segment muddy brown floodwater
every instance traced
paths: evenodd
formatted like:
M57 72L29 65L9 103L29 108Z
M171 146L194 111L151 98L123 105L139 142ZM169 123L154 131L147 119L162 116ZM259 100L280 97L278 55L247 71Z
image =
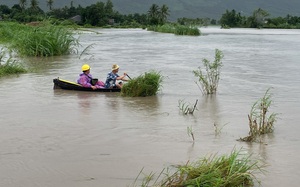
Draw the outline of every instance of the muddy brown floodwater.
M163 168L176 164L182 164L210 154L229 154L234 148L242 150L267 164L265 175L259 175L263 187L286 186L299 186L300 148L299 130L300 92L300 30L233 29L223 30L213 27L201 28L203 35L196 37L148 32L140 29L94 29L101 34L86 32L78 35L81 45L78 54L44 59L27 59L25 63L34 72L17 76L4 77L0 79L0 127L0 186L7 187L118 187L131 185L142 168L146 174L152 172L159 173ZM114 62L120 65L120 73L127 72L132 78L151 70L159 70L164 77L162 90L156 96L139 98L124 98L115 93L92 93L58 90L53 90L52 79L58 77L75 81L84 62L90 64L93 76L103 80ZM273 104L270 110L279 114L280 119L275 123L275 132L265 137L263 144L239 142L235 140L247 136L249 131L247 115L255 101L262 97L266 90L271 87ZM214 60L214 49L219 49L224 52L223 66L217 95L211 96L203 96L195 83L196 79L191 71L202 65L202 58ZM194 115L183 115L179 113L178 100L184 100L192 105L198 98L198 105ZM187 133L187 127L192 127L195 138L194 144ZM213 124L217 124L223 130L216 136ZM91 45L88 49L81 53L86 47Z

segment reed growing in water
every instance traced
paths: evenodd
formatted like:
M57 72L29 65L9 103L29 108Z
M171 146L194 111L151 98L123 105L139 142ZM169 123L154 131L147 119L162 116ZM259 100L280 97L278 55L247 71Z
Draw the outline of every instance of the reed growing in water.
M124 84L121 90L121 96L137 97L142 96L142 97L156 95L156 94L159 90L161 86L162 81L162 77L160 73L159 72L151 71L150 72L146 72L145 74L139 76L128 81L128 83Z
M213 155L207 158L203 158L193 163L187 163L184 165L175 166L175 171L170 174L170 170L168 169L159 174L158 178L155 180L154 184L150 184L151 182L149 178L145 178L143 182L143 186L176 187L245 187L254 186L255 181L259 182L256 177L255 174L261 173L264 166L257 161L252 160L250 155L243 155L239 149L239 151L233 150L230 155L223 155L219 156ZM154 178L153 174L151 174L151 178Z
M265 93L263 97L254 103L252 107L248 116L249 124L249 136L240 139L240 140L249 142L256 141L259 136L264 134L271 133L273 132L274 128L274 124L277 120L278 114L276 113L269 113L271 105L273 102L271 96L273 96L269 93L270 89L269 87Z
M6 44L8 48L15 51L19 54L25 56L31 56L42 57L62 55L68 54L74 52L77 45L78 45L78 41L73 37L73 33L66 27L49 24L48 22L43 22L36 26L23 25L16 23L6 22L2 22L0 25L1 32L0 33L0 41L5 44Z

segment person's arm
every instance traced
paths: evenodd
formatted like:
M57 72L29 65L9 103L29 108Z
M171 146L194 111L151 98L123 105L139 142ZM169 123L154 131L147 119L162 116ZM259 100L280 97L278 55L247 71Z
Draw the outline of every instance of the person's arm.
M128 80L124 78L127 76L127 73L125 73L121 76L119 76L118 75L117 80L127 81Z

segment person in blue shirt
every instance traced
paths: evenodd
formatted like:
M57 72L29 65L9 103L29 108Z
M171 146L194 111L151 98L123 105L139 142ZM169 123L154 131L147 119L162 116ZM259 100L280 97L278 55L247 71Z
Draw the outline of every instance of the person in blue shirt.
M117 64L113 64L112 69L112 71L107 74L107 77L105 83L105 88L122 88L122 83L119 83L118 80L122 81L126 81L128 80L124 78L127 76L127 73L125 73L121 76L118 75L119 68L120 68Z

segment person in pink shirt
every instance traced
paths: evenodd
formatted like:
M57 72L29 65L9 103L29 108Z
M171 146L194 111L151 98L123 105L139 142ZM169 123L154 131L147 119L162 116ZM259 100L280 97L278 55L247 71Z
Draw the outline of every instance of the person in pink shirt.
M98 79L93 79L92 75L90 73L90 66L88 64L84 64L82 67L82 72L79 76L77 83L83 86L83 87L92 88L93 90L98 89L105 88L104 85L105 85L104 82L100 81L96 80Z

